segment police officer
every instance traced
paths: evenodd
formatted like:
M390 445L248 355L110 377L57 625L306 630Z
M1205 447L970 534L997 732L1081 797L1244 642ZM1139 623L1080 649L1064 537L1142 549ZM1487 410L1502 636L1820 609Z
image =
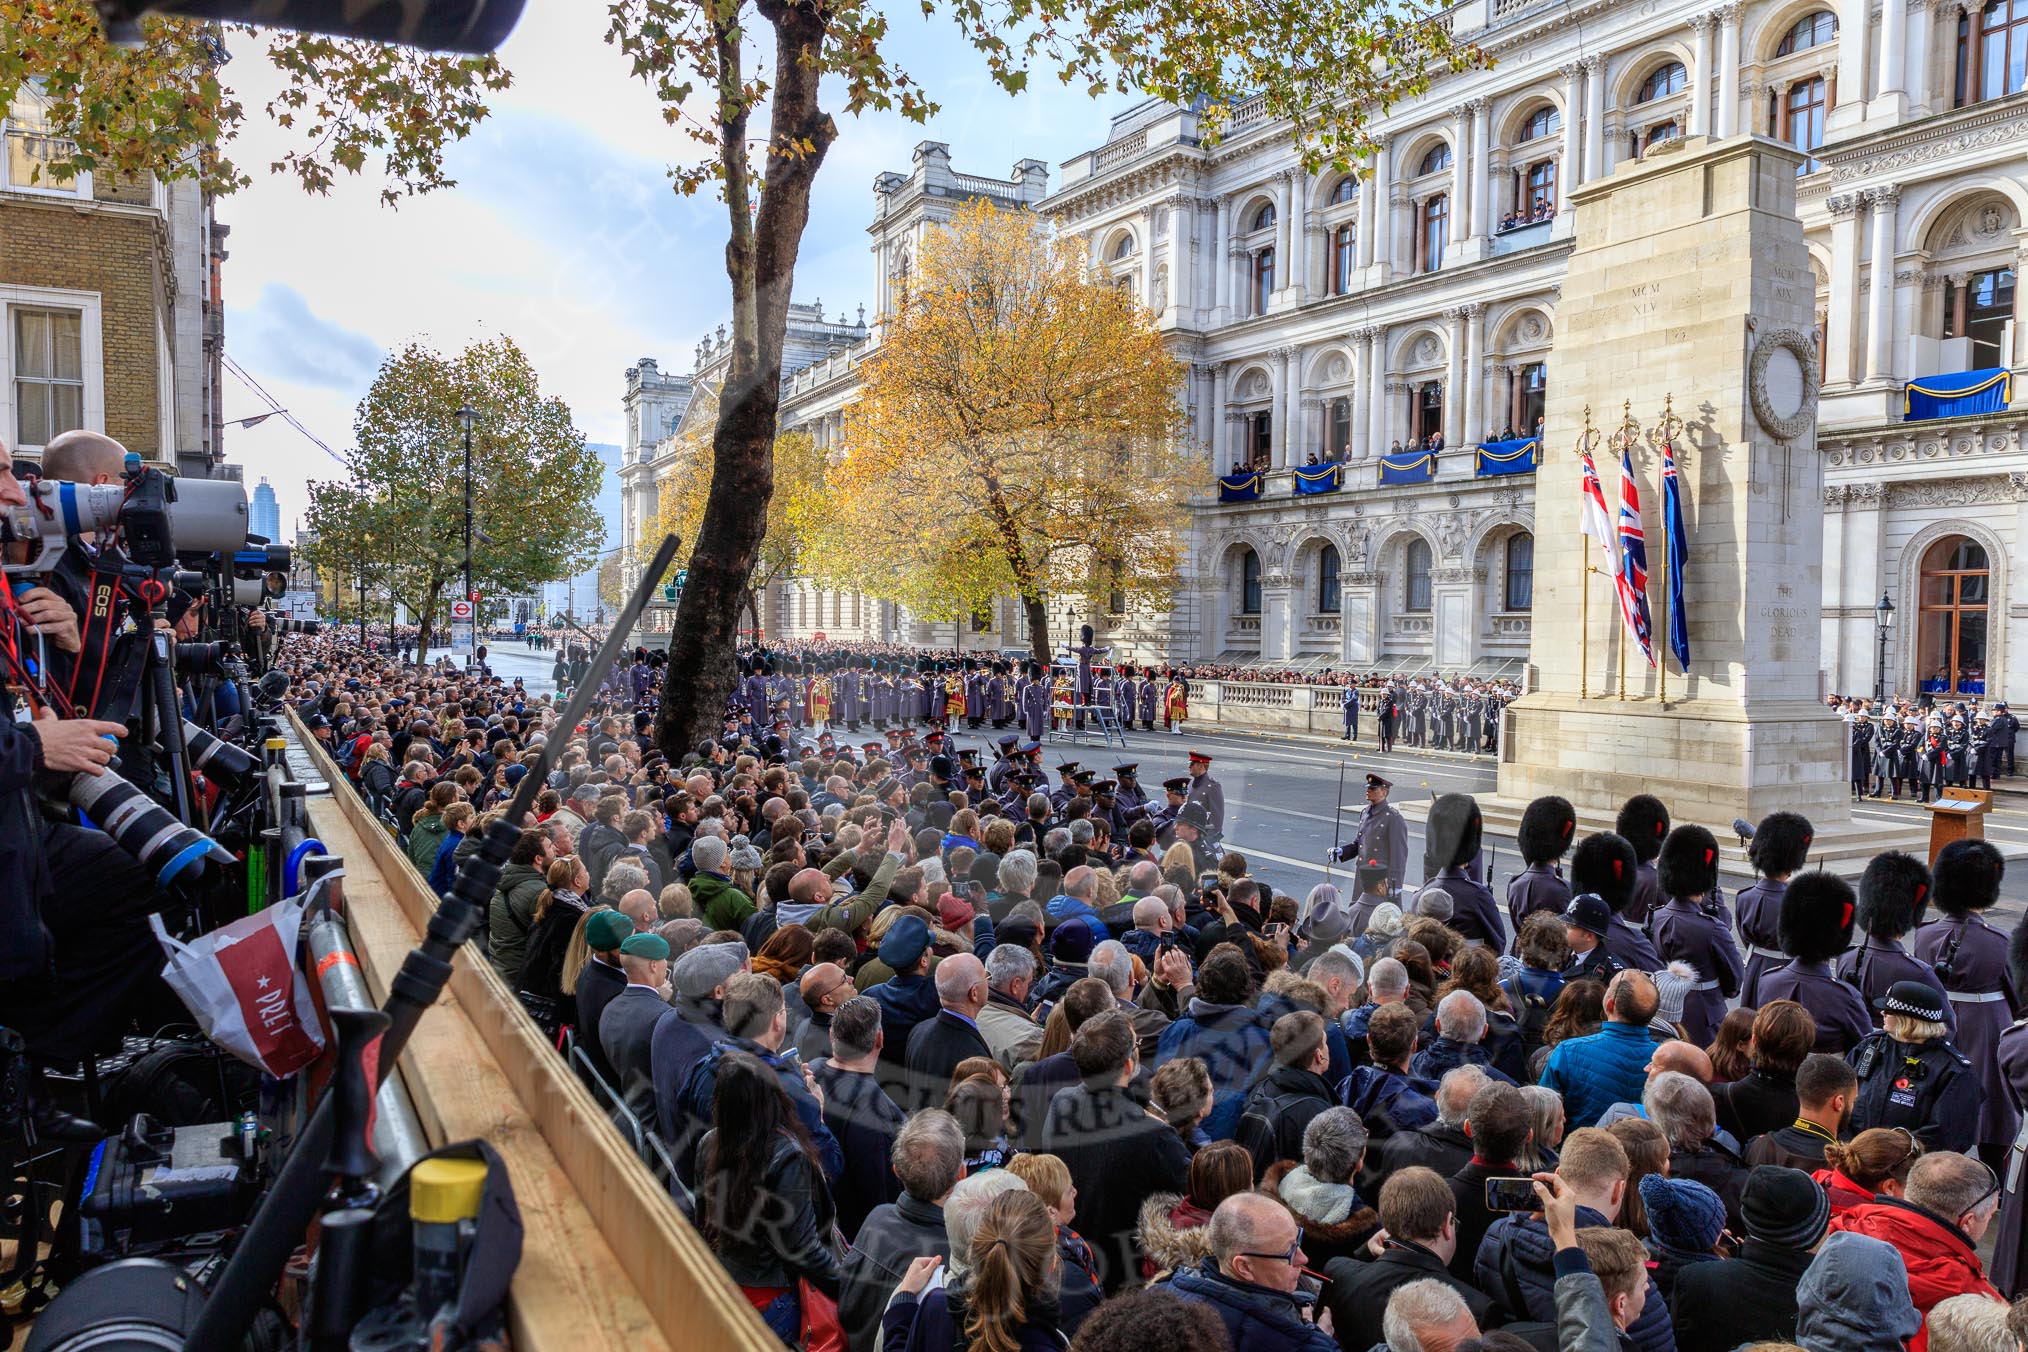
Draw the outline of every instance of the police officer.
M1945 1000L1940 992L1918 981L1900 981L1876 1004L1888 1027L1867 1036L1849 1056L1859 1081L1852 1117L1854 1133L1876 1127L1906 1129L1929 1151L1946 1150L1970 1153L1975 1142L1984 1092L1969 1060L1950 1043L1945 1032Z
M1392 787L1391 781L1370 771L1366 776L1366 801L1354 839L1326 856L1335 863L1353 859L1376 861L1387 869L1389 896L1398 896L1403 885L1408 856L1408 833L1406 820L1387 800Z
M1613 917L1610 908L1603 898L1593 893L1583 893L1573 897L1561 916L1573 957L1564 972L1565 984L1578 980L1593 980L1607 984L1621 968L1608 951L1604 941Z
M1342 701L1343 740L1356 741L1359 734L1359 690L1356 684L1347 684L1343 690Z
M2015 739L2019 729L2019 721L2011 712L2006 701L1996 703L1989 733L1993 755L1992 770L2010 777L2015 774Z

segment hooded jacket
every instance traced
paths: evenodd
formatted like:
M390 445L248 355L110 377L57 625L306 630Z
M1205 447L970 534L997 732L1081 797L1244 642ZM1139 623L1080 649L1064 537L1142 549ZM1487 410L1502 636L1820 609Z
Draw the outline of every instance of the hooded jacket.
M1159 1038L1155 1069L1175 1059L1195 1056L1204 1061L1214 1088L1214 1108L1202 1127L1212 1140L1232 1139L1242 1112L1245 1094L1273 1064L1270 1028L1252 1006L1215 1004L1193 997L1184 1016L1171 1025Z
M530 865L510 863L502 868L499 884L489 904L488 949L490 960L512 990L521 980L530 935L541 894L547 887L545 876Z
M1353 1258L1381 1227L1377 1213L1362 1200L1352 1184L1331 1184L1315 1177L1305 1165L1285 1160L1270 1168L1259 1190L1286 1204L1301 1227L1304 1250L1313 1269L1339 1257Z
M1177 1193L1159 1192L1149 1196L1142 1204L1135 1237L1137 1248L1142 1255L1142 1276L1151 1280L1163 1273L1196 1267L1211 1254L1208 1226L1210 1213Z
M1884 1196L1834 1216L1831 1229L1871 1237L1892 1246L1906 1270L1907 1294L1923 1319L1934 1306L1953 1295L1974 1294L2003 1299L1987 1279L1972 1242L1958 1227L1905 1200ZM1926 1326L1910 1345L1910 1352L1925 1352Z
M1813 1352L1898 1352L1922 1329L1922 1321L1913 1304L1901 1257L1889 1244L1853 1233L1835 1231L1829 1235L1797 1287L1798 1319L1795 1339Z

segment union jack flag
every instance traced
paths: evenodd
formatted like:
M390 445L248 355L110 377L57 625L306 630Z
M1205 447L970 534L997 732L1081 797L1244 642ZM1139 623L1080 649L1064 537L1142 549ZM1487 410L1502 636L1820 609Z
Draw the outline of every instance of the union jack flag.
M1651 668L1656 663L1652 644L1651 617L1646 591L1648 579L1639 494L1631 464L1630 447L1625 447L1621 460L1619 526L1620 566L1616 576L1616 586L1623 618L1629 633L1639 644L1643 655Z

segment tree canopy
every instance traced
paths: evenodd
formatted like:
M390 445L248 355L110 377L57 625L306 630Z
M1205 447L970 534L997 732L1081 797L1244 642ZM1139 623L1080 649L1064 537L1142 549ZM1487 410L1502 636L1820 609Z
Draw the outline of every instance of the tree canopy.
M483 595L505 595L567 576L591 564L604 530L595 505L604 468L561 400L541 393L535 372L515 342L505 337L476 343L449 357L417 341L386 358L354 417L355 448L346 454L350 481L312 482L306 525L316 533L315 562L350 577L362 557L394 598L414 612L427 640L446 594L462 595L465 483L464 434L455 412L466 406L478 413L472 428L472 584Z
M1180 563L1182 503L1201 464L1187 446L1179 395L1182 371L1139 301L1092 270L1083 242L1046 235L1033 218L975 202L924 236L907 291L862 369L861 398L848 409L844 455L831 471L829 505L806 567L822 581L891 600L935 619L959 619L1010 593L1021 597L1037 658L1050 656L1045 607L1051 599L1072 599L1087 611L1109 610L1117 593L1143 605L1166 605Z

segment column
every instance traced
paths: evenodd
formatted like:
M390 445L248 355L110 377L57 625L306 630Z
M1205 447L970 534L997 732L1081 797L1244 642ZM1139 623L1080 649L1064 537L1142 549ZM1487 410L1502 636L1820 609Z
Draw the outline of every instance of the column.
M1571 207L1570 192L1577 184L1581 168L1581 142L1584 66L1574 61L1559 68L1566 80L1564 107L1564 146L1558 176L1559 194L1558 215L1567 215Z
M1930 112L1930 65L1934 37L1941 19L1939 11L1927 3L1919 3L1912 12L1916 20L1905 66L1905 86L1909 109L1917 115ZM1943 8L1946 13L1952 7L1947 4Z
M1375 239L1378 227L1375 206L1376 200L1384 201L1386 188L1378 172L1380 159L1376 156L1374 176L1361 182L1358 188L1355 265L1362 273L1373 265L1375 257Z
M1453 307L1443 312L1449 323L1448 357L1444 391L1444 416L1442 430L1448 451L1464 444L1464 397L1467 330L1464 307ZM1447 455L1444 463L1455 463L1455 455Z
M1375 328L1371 336L1371 354L1370 369L1366 379L1368 398L1366 406L1361 412L1369 430L1368 453L1376 459L1388 450L1387 422L1388 387L1386 379L1386 330L1383 326Z
M1214 474L1224 474L1231 464L1230 444L1221 447L1219 440L1225 429L1227 421L1226 396L1226 368L1224 363L1211 363L1208 368L1210 383L1210 399L1208 423L1205 430L1205 439L1209 450Z
M1315 452L1321 460L1326 449L1322 414L1323 400L1319 395L1303 394L1299 401L1303 439L1302 444L1292 450L1290 464L1298 466L1304 465L1309 455Z
M1225 416L1225 436L1226 452L1216 460L1218 472L1222 475L1233 463L1247 465L1250 461L1245 434L1246 415L1240 410L1227 408Z
M1907 0L1882 0L1878 78L1875 98L1884 106L1868 109L1872 117L1899 117L1906 111L1908 102L1906 72Z
M1218 313L1215 322L1227 323L1232 315L1231 294L1233 268L1228 254L1232 237L1231 230L1232 203L1230 197L1220 197L1217 202L1217 216L1214 236L1210 243L1211 266L1216 278L1214 305Z
M1329 294L1328 270L1333 249L1319 211L1311 210L1306 213L1304 256L1305 260L1303 297L1305 301L1324 298Z
M1286 414L1287 399L1292 380L1288 355L1289 349L1281 348L1271 352L1273 377L1269 410L1272 450L1272 469L1284 469L1289 463L1289 445L1292 421Z
M1740 5L1728 3L1718 11L1720 24L1718 70L1719 78L1718 105L1712 122L1717 139L1729 138L1736 133L1740 96Z
M1483 429L1483 378L1485 330L1483 305L1474 301L1463 307L1467 321L1466 332L1469 340L1465 360L1463 435L1460 445L1471 446L1487 438Z
M1291 187L1292 174L1285 171L1277 176L1275 189L1276 217L1274 236L1276 251L1274 281L1270 302L1278 301L1281 294L1290 284L1295 246L1293 242L1300 233L1293 228L1294 210Z
M1361 239L1362 255L1369 265L1379 267L1384 279L1393 262L1392 243L1393 218L1392 210L1395 194L1391 149L1392 136L1382 136L1375 155L1373 179L1362 190L1362 195L1372 195L1372 206L1370 211L1371 229L1364 231Z
M1827 203L1832 216L1832 261L1824 381L1828 386L1849 385L1855 380L1854 359L1857 330L1857 308L1860 303L1859 280L1860 250L1857 210L1860 202L1856 194L1831 197Z
M1690 91L1691 99L1687 131L1689 136L1703 136L1708 134L1710 124L1708 113L1712 67L1711 17L1707 12L1692 15L1690 21L1694 36L1694 57L1691 72Z
M1371 431L1372 423L1371 410L1379 398L1376 380L1377 330L1372 328L1355 329L1352 334L1355 345L1355 396L1348 451L1348 462L1362 462L1372 454Z
M1153 288L1154 276L1154 226L1156 207L1142 207L1138 217L1141 248L1138 263L1138 296L1143 306L1152 309L1154 302Z
M1299 168L1288 172L1290 216L1288 227L1290 255L1284 286L1290 303L1299 305L1307 299L1310 250L1310 213L1308 209L1307 172Z
M2014 289L2013 334L2013 351L2009 357L2009 365L2016 367L2028 364L2028 297L2023 294L2027 289L2017 283ZM2017 247L2016 274L2017 278L2021 275L2023 263L2019 241L2028 236L2028 231L2016 231Z
M1168 204L1169 217L1168 246L1169 280L1164 308L1160 321L1164 327L1176 327L1181 321L1186 293L1192 272L1195 212L1190 198L1177 198Z
M1285 467L1301 464L1303 456L1300 444L1302 425L1300 416L1301 354L1295 347L1277 349L1276 356L1283 372L1277 402L1281 428L1276 439L1279 448L1278 465Z
M1871 52L1870 0L1842 0L1838 7L1838 55L1837 78L1838 104L1830 110L1827 119L1827 131L1857 124L1865 120Z
M1605 113L1605 59L1601 56L1591 56L1584 61L1588 72L1584 136L1585 146L1584 181L1588 182L1605 174L1603 128Z
M1465 240L1470 223L1468 211L1477 209L1471 206L1469 175L1471 171L1469 156L1472 116L1468 105L1459 104L1448 110L1454 122L1454 140L1451 189L1452 203L1449 225L1449 239L1453 256Z
M1474 238L1484 240L1490 235L1493 222L1491 196L1490 145L1490 100L1481 96L1467 105L1472 111L1472 154L1474 183L1471 204L1470 233Z
M1841 567L1845 613L1866 618L1841 620L1842 640L1837 650L1825 649L1826 658L1835 650L1846 659L1845 678L1870 694L1878 650L1872 611L1887 584L1885 566L1885 484L1874 482L1847 485L1844 523L1839 543L1842 553ZM1913 628L1915 606L1909 605L1906 613L1897 615L1896 629ZM1882 675L1889 692L1896 687L1891 665ZM1904 597L1894 597L1898 609L1906 603ZM1826 587L1826 599L1839 595Z
M1893 376L1893 330L1891 321L1894 290L1894 264L1897 227L1898 185L1889 184L1869 191L1868 198L1872 207L1871 274L1868 286L1868 324L1866 376L1868 380L1891 380Z

